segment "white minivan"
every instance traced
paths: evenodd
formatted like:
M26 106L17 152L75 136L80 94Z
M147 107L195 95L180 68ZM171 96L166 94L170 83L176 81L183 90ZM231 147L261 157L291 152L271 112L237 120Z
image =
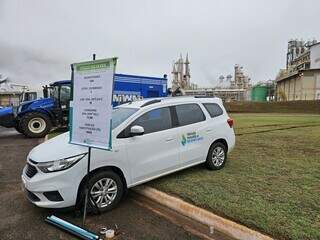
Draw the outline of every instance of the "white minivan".
M126 189L151 180L204 162L209 169L216 170L223 168L227 159L227 155L233 148L235 144L235 136L233 128L233 120L228 115L223 106L221 99L217 98L191 97L173 97L175 98L147 99L121 105L113 109L112 122L112 152L98 149L92 149L91 158L90 174L87 176L87 158L88 148L76 145L69 144L69 133L64 133L41 144L32 149L27 158L27 162L22 174L22 179L27 197L31 202L40 207L53 208L63 208L82 205L84 196L84 185L89 186L90 199L89 204L98 207L100 211L106 211L116 207Z

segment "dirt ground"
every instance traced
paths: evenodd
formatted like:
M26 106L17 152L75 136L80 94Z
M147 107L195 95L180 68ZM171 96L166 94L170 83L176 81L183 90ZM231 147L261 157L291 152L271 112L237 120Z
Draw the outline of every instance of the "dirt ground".
M77 216L72 212L54 212L50 210L38 208L27 201L22 190L20 175L25 164L25 160L28 153L33 147L39 143L39 139L28 139L17 133L17 131L0 128L0 211L1 215L0 220L0 239L34 239L74 239L73 237L45 223L44 219L51 214L55 215L76 224L81 225L81 216ZM90 230L98 233L102 226L113 227L116 223L122 233L116 239L199 239L182 228L157 215L143 207L134 200L129 191L129 196L121 202L120 206L111 212L95 216L88 216L87 221L87 226Z

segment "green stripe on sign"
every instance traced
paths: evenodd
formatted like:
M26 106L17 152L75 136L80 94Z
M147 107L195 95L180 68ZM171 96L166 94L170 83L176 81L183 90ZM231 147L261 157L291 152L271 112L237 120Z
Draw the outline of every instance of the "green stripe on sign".
M76 66L77 71L86 71L90 70L105 69L110 68L110 63L108 62L106 63L89 64Z
M75 69L78 71L88 71L102 69L107 69L115 66L117 58L110 58L108 59L104 59L92 61L80 63L76 63L75 65Z

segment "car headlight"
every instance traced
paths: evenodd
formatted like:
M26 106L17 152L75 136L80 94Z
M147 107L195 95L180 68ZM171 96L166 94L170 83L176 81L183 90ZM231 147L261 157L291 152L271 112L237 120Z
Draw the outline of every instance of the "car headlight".
M59 171L67 169L71 167L83 158L87 153L83 153L85 154L82 154L54 161L45 162L41 163L38 163L37 166L42 172L46 173Z

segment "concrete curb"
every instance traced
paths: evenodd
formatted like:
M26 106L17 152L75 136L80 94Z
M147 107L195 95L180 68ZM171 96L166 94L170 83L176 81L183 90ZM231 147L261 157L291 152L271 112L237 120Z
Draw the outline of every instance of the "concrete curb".
M212 226L215 229L229 236L239 240L274 240L270 237L239 224L229 220L221 217L201 208L197 207L182 200L150 187L144 186L139 186L132 189L135 191L135 192L144 196L175 211L192 219L208 226Z

